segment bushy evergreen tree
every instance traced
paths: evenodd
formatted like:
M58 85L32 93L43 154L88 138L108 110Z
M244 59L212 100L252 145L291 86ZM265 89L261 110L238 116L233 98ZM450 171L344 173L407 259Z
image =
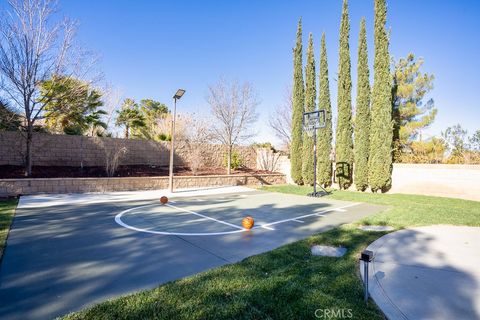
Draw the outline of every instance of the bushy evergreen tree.
M399 160L402 154L411 150L411 143L423 130L432 124L436 117L437 113L433 99L424 101L428 94L433 88L434 75L422 72L421 68L424 62L422 58L417 59L411 52L406 58L402 58L396 63L393 72L393 86L392 95L394 127L393 140L394 138L394 160Z
M106 124L100 119L107 113L100 109L103 105L101 92L93 88L89 83L73 77L55 76L50 79L40 84L41 102L45 104L44 111L45 126L51 133L64 133L74 135L90 134L95 131L95 127L101 127L106 128Z
M321 43L320 68L319 73L319 96L318 109L325 109L326 113L326 127L318 130L317 149L317 182L324 187L329 187L332 183L332 163L330 157L332 149L332 114L330 94L328 74L328 65L325 34L323 32Z
M304 90L302 56L302 28L301 19L299 20L297 30L296 45L293 51L294 55L294 68L293 89L292 96L293 94L292 131L292 140L290 152L291 156L291 176L295 183L302 184L302 121L304 105Z
M309 39L309 43L307 51L307 58L305 70L305 112L316 111L316 74L314 54L313 37L310 32ZM302 166L302 177L304 185L313 185L314 167L313 163L314 153L314 138L309 136L304 131L303 135L302 146L303 151Z
M337 180L341 189L347 189L352 183L353 155L352 127L351 118L352 114L351 105L351 65L349 47L349 34L350 28L348 10L348 1L344 0L343 5L340 32L339 64L338 85L338 118L336 132L336 174Z
M369 166L369 184L373 192L380 190L383 192L388 191L391 187L393 131L392 110L392 78L390 72L390 66L389 43L388 34L385 26L386 22L387 9L385 0L375 0L374 37L375 54L374 55L374 81L372 93L371 118L370 143Z
M11 110L7 103L1 99L0 100L0 131L16 131L21 129L21 124L22 124L20 115L15 112Z
M369 76L368 61L367 44L365 19L362 18L359 37L357 75L357 86L356 109L354 135L355 140L354 145L354 182L357 190L364 191L368 186L368 166L369 144L370 118L370 91Z
M145 126L139 128L132 131L132 136L143 139L150 140L161 141L161 137L162 138L168 134L164 133L165 132L159 133L159 123L165 119L169 113L169 111L166 105L158 101L151 99L142 99L139 104L139 108L140 114L144 117Z

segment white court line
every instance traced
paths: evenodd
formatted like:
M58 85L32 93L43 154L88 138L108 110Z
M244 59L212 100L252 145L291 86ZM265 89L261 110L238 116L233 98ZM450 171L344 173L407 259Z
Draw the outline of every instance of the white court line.
M178 189L172 194L166 189L143 191L106 192L99 192L76 194L78 193L68 194L43 194L37 195L21 196L19 200L18 208L31 208L48 207L60 205L69 205L78 204L82 205L107 203L108 204L122 203L127 201L150 200L158 201L160 196L164 195L168 197L180 198L224 194L231 194L252 193L254 189L241 186L221 186L217 187Z
M292 221L300 223L304 223L304 221L296 219L292 219Z
M166 206L177 209L178 210L193 214L201 217L215 221L241 230L245 230L245 229L236 225L223 221L210 217L206 216L196 212L186 209L172 205L167 203Z
M140 232L163 235L184 236L206 236L225 235L237 233L244 232L244 230L238 230L222 232L200 233L190 233L172 232L160 231L156 231L134 227L124 223L123 222L119 216L115 217L115 221L120 225L128 229Z
M158 204L151 204L132 208L125 210L121 212L115 216L115 222L120 225L126 228L137 231L142 232L164 235L189 236L202 236L225 235L243 232L247 230L238 226L219 220L185 209L170 205L169 206L179 210L221 223L237 228L237 230L221 232L201 233L184 233L176 232L156 231L145 229L143 229L128 225L121 220L121 217L126 213L146 207L152 206L156 206ZM308 217L315 216L324 217L323 213L334 211L337 209L343 209L355 206L361 203L354 203L342 207L334 208L323 210L319 212L300 216L282 220L257 226L253 227L251 230L261 228L269 230L276 230L270 226L296 220Z
M265 225L261 225L261 228L273 231L274 230L276 229L269 227Z
M207 220L204 218L199 218L197 219L188 220L184 223L193 223Z
M342 212L347 212L347 210L338 208L333 211Z
M147 205L136 207L125 210L121 212L115 216L115 222L121 226L131 230L148 233L164 235L187 236L205 236L222 235L226 235L236 233L244 232L246 230L242 228L240 230L228 231L224 232L202 233L185 233L177 232L157 231L139 228L124 223L121 219L123 215L129 212L143 208L152 206L156 206L159 204L151 204Z
M342 209L355 206L361 204L359 203L354 203L352 204L337 208L333 208L324 210L317 213L309 214L292 218L282 220L258 226L258 228L262 227L263 228L282 223L295 220L296 219L300 219L317 215L328 212L333 211L337 209ZM255 226L254 228L251 229L255 229Z

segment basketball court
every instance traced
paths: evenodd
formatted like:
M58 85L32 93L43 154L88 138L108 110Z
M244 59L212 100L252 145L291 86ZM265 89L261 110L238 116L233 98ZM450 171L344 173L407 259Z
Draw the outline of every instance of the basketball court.
M155 287L160 284L225 264L239 261L249 256L258 254L356 220L384 209L374 205L259 191L242 187L225 187L212 189L176 191L172 196L163 191L31 196L22 197L11 229L0 271L0 318L17 319L52 318L116 296ZM249 214L256 223L249 231L242 226L242 219ZM163 195L169 196L169 203L162 205L158 199Z
M320 218L331 212L344 212L348 209L359 205L359 203L320 203L317 199L261 192L251 192L243 194L226 194L222 196L210 197L179 198L162 205L155 199L152 203L127 209L116 215L115 220L119 225L136 231L164 235L191 236L211 236L226 235L247 232L255 233L261 229L274 231L279 228L304 225L309 226L316 223ZM252 229L248 230L242 227L242 220L246 215L253 216L256 225ZM290 200L295 202L293 206Z

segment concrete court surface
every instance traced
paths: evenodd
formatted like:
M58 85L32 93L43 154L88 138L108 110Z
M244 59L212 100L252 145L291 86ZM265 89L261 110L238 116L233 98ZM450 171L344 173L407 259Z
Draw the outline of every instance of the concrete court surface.
M318 198L263 192L241 187L229 187L188 192L176 192L167 206L161 206L158 200L164 191L31 196L21 197L9 236L3 260L0 266L0 319L50 319L116 296L154 287L162 283L197 273L211 268L241 260L249 256L254 255L358 219L384 208L376 206ZM241 220L247 213L256 219L256 226L250 231L242 230Z
M374 251L374 259L370 266L369 276L370 295L390 320L407 319L480 319L480 228L438 225L401 230L386 235L373 242L367 249ZM363 278L363 264L360 268Z

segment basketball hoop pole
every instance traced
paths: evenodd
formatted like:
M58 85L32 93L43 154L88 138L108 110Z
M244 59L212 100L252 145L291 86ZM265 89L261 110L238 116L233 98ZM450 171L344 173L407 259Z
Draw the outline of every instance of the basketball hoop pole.
M316 152L317 146L317 130L315 127L314 131L314 135L313 138L314 142L313 151L314 155L313 156L313 163L314 169L313 178L314 176L313 183L314 183L313 188L313 193L315 197L317 193L316 189L317 181L317 150Z
M313 142L314 140L313 151L314 152L313 159L314 172L313 175L313 193L307 195L314 197L322 197L322 196L330 194L326 189L321 186L319 187L323 190L318 192L317 191L317 132L318 128L315 128L314 131Z

